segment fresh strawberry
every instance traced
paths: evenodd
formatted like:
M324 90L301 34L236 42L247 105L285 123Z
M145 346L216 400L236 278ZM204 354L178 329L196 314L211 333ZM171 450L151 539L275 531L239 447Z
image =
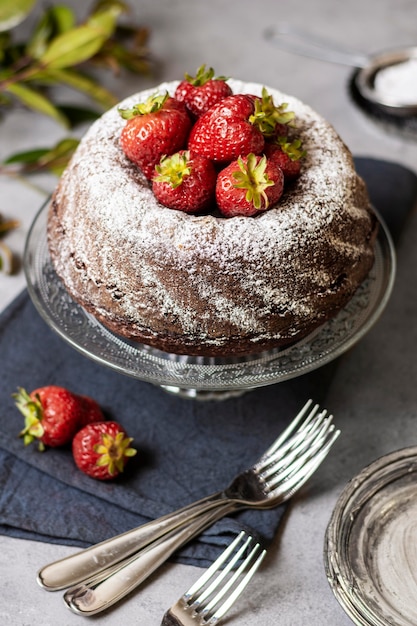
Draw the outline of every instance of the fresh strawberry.
M306 152L301 149L301 141L297 139L291 142L285 137L280 137L273 143L266 143L264 152L268 159L283 169L284 178L288 180L296 178L299 174L301 169L301 159L305 156Z
M129 458L135 455L137 451L130 446L132 439L128 437L123 427L115 421L106 421L89 424L77 432L73 440L72 447L73 456L75 463L80 470L91 477L101 480L108 480L114 478L122 472Z
M265 156L260 157L252 153L245 157L240 157L225 168L218 174L216 189L216 197L218 208L224 216L231 217L239 215L248 216L255 215L274 205L282 195L284 183L284 176L281 169L273 163L269 162Z
M170 208L180 210L189 213L194 213L206 210L214 201L217 174L212 162L206 158L199 155L191 155L190 151L180 151L169 157L162 157L160 164L156 166L157 175L153 179L152 187L154 195L161 203Z
M262 153L265 143L265 139L281 134L283 125L290 124L294 118L294 113L286 110L287 104L275 105L272 98L264 87L261 97L248 94L239 94L228 96L213 106L197 120L191 131L188 144L190 150L214 161L226 163L236 160L240 156L244 156L250 153L258 154Z
M187 140L192 123L190 117L184 104L169 96L168 92L163 95L151 96L146 102L137 104L132 109L119 109L120 115L127 120L120 137L120 142L122 149L128 158L140 168L147 178L151 180L155 172L155 165L159 163L162 156L171 154L186 147Z
M29 394L21 387L14 396L17 407L25 417L25 427L20 434L23 438L25 446L36 440L39 440L39 449L44 450L45 446L56 447L64 445L71 441L80 424L81 417L84 411L84 405L77 395L62 387L50 385L36 389Z
M263 151L265 141L262 132L248 120L255 112L255 105L252 97L242 94L236 94L225 98L211 108L197 120L190 133L188 147L191 152L199 154L214 161L226 163L233 161L241 155L252 153L259 154Z
M226 97L232 95L232 89L227 83L224 76L216 77L213 68L206 69L206 65L202 65L197 71L195 77L185 74L185 80L181 81L176 89L175 94L176 99L184 103L193 116L199 117L218 102Z
M82 395L77 395L82 405L82 409L80 417L79 429L90 423L95 422L106 421L101 408L98 403L92 398L88 396Z

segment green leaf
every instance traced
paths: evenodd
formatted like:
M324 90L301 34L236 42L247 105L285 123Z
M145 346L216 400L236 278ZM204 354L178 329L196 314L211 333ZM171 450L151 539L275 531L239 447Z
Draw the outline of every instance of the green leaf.
M99 24L101 28L106 23L111 29L110 35L113 32L116 21L121 14L128 11L128 8L126 4L118 0L104 0L97 3L94 11L88 20L88 23L92 25ZM114 26L111 26L112 22Z
M19 84L9 84L7 87L7 91L12 94L17 98L26 106L36 111L51 117L65 126L68 126L68 122L59 109L55 106L45 97L37 91L25 85Z
M62 35L53 40L51 44L40 58L40 62L47 68L60 69L75 65L87 60L99 50L105 40L103 34L95 28L87 26L81 26Z
M18 163L29 164L35 163L49 151L45 148L41 148L22 152L16 153L10 156L2 162L6 165Z
M35 3L35 0L2 0L0 3L0 31L10 30L24 20L27 15L32 9Z
M50 171L58 176L60 176L66 167L70 158L79 144L79 140L71 137L59 141L56 145L51 148L40 148L23 152L17 153L8 157L4 162L5 165L21 164L23 172L30 173L42 171L46 170Z
M68 69L49 69L36 75L36 79L45 79L59 83L63 83L87 95L106 109L116 104L117 100L115 96L90 77L75 70L67 68Z
M68 31L74 27L75 23L75 16L74 11L65 5L58 5L50 7L49 12L54 24L56 33L63 33Z
M33 58L38 59L44 54L51 40L61 34L68 31L75 26L75 16L73 11L69 7L59 5L47 9L39 21L30 39L27 44L26 49L27 54Z
M65 138L59 142L40 159L39 164L39 169L47 169L58 176L60 176L66 167L70 158L73 154L79 143L79 140L72 138Z
M100 12L92 15L90 19L83 25L72 29L62 34L55 38L40 59L41 63L48 68L56 69L60 69L79 64L87 60L99 51L103 44L113 32L116 24L116 20L120 10L117 12L115 8L112 8L107 11Z
M118 11L117 16L122 12L128 13L129 9L129 5L121 0L98 0L95 4L94 8L95 12L106 11L110 9Z

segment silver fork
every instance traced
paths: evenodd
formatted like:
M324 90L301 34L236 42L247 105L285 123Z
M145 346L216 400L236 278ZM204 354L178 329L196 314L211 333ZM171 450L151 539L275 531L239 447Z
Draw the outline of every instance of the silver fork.
M66 588L95 576L145 547L172 530L190 521L194 517L219 506L236 506L236 498L245 499L248 506L266 507L275 506L274 494L265 490L265 482L261 473L274 459L278 464L282 459L282 466L286 466L289 473L292 465L296 468L298 454L298 465L308 461L309 443L326 420L329 433L332 429L331 416L326 419L327 411L318 412L318 405L313 406L310 399L298 414L272 445L261 457L258 462L235 478L229 487L224 490L209 496L167 515L85 549L65 558L46 565L38 572L38 583L47 590L57 590ZM318 433L326 439L326 434ZM301 456L304 450L305 456Z
M287 430L261 458L259 462L235 479L226 491L220 492L209 501L206 499L188 508L188 522L183 518L183 522L148 545L138 550L131 556L102 571L88 580L69 589L64 596L64 601L73 612L82 615L92 615L106 609L132 591L163 563L176 550L218 519L231 512L248 507L269 508L285 501L295 493L320 464L330 449L339 433L333 426L331 417L324 411L317 415L317 407L315 407L292 436L287 437Z
M165 614L162 619L161 626L207 626L217 624L230 609L245 589L261 564L266 554L266 550L250 536L242 531L195 583Z
M48 589L60 589L76 584L65 594L65 601L74 612L91 615L106 608L128 593L139 584L177 549L219 518L243 507L270 508L283 502L293 495L317 468L327 454L339 434L325 410L318 414L318 405L311 409L310 400L289 426L266 452L256 464L238 476L227 489L199 501L172 514L106 541L64 559L48 565L39 572L38 579L41 585Z

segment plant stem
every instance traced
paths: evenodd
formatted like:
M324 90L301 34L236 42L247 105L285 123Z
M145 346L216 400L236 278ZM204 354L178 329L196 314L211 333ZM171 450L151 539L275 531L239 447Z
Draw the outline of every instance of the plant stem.
M24 67L19 71L13 71L12 75L0 81L0 92L6 90L9 85L29 80L34 77L38 73L44 70L47 67L43 64L39 63L35 63L35 64Z

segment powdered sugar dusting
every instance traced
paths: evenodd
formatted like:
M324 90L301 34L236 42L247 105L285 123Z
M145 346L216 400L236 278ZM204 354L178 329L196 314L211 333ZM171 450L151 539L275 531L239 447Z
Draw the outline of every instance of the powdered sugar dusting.
M285 102L296 113L297 132L307 153L300 177L275 208L254 218L218 218L213 215L195 216L168 209L159 204L139 170L126 159L119 145L120 132L125 123L115 107L93 125L82 141L56 192L60 226L64 234L53 256L58 271L70 292L93 304L106 317L126 318L137 327L161 333L164 326L175 334L185 334L196 341L222 345L228 337L248 334L252 340L281 334L270 324L273 315L292 321L297 317L303 321L317 316L317 291L324 295L335 278L367 256L372 257L372 249L365 243L363 232L369 228L369 205L362 181L356 175L350 154L332 127L309 107L292 97L268 88L276 103ZM232 91L261 95L262 85L231 81ZM156 92L154 88L128 98L118 106L126 109ZM158 92L174 92L177 82L159 85ZM357 230L357 235L346 237L350 229Z

